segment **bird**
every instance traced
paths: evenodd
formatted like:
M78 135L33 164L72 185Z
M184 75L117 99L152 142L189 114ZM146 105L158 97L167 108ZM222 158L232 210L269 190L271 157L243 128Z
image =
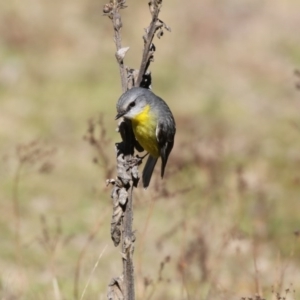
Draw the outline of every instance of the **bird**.
M157 96L149 89L138 87L133 87L122 94L118 100L116 105L117 111L116 120L122 117L131 121L132 128L135 138L145 151L148 152L149 156L143 170L142 181L145 190L149 185L153 171L157 162L158 158L161 158L161 178L163 178L168 159L174 144L174 139L176 131L176 124L172 113L169 107L164 100Z

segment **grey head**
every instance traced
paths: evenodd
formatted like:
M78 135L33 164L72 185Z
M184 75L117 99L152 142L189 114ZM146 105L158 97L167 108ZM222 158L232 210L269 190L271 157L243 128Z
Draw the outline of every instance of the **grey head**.
M154 95L153 94L150 90L143 88L138 87L134 87L124 93L119 99L117 103L117 115L115 119L119 119L121 117L128 118L126 119L131 119L136 118L134 117L143 111L143 110L146 106L151 100Z

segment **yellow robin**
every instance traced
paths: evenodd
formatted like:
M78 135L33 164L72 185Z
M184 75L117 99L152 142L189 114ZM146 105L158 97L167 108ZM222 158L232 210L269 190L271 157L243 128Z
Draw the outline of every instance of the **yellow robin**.
M163 178L165 169L169 155L173 147L176 130L175 120L171 111L166 102L149 90L144 88L134 87L123 94L119 99L117 103L117 114L116 119L123 117L131 121L133 131L136 139L139 143L149 155L143 171L142 179L144 188L148 188L154 168L159 157L161 157L162 162L161 167L161 177Z

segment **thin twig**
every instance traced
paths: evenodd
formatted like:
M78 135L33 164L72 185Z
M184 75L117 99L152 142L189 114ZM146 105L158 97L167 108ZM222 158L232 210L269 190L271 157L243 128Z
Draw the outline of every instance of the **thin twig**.
M166 25L163 21L158 18L162 4L162 0L150 0L148 4L152 17L151 23L147 29L145 29L146 33L143 37L144 41L144 47L142 59L140 66L138 75L134 86L142 86L143 80L148 71L149 66L153 59L153 55L155 51L155 47L153 43L153 39L156 32L158 31L157 37L160 38L163 34L163 28L171 32L171 28ZM151 77L150 79L150 83L146 83L148 88L151 83Z
M260 287L259 276L259 272L257 262L257 258L258 246L256 241L254 237L253 248L253 257L254 273L255 271L254 275L255 291L256 294L261 294Z
M117 8L115 8L116 12L113 14L114 34L114 38L117 51L116 55L119 66L119 70L121 79L122 87L122 92L124 93L127 89L127 77L126 70L125 68L123 59L120 54L120 50L122 49L121 40L122 42L121 35L121 26L122 28L121 18Z
M58 283L57 278L54 276L53 275L52 282L54 294L54 299L56 300L60 300L62 299L61 294Z
M126 51L129 49L127 48L122 48L122 42L121 33L122 23L121 16L119 12L122 9L126 8L126 0L110 0L110 2L104 5L103 10L104 15L107 15L112 21L114 29L114 40L116 47L116 57L119 67L120 76L121 78L122 88L123 94L127 89L127 74L123 59L124 59Z
M103 249L99 255L97 260L91 272L87 282L85 286L81 296L80 299L81 300L85 299L84 298L84 296L86 292L87 288L88 287L92 277L96 269L103 254L107 247L107 244Z
M140 86L141 83L144 75L146 72L149 65L150 53L151 46L155 33L158 29L157 25L158 17L160 11L160 7L156 5L155 4L154 9L152 16L152 20L148 29L146 29L146 34L144 38L144 49L141 64L139 69L139 73L136 82L136 86Z
M79 299L79 292L78 294L79 284L80 272L81 264L85 255L90 244L94 239L99 229L103 222L104 218L101 217L90 233L81 251L80 252L76 265L75 271L74 282L74 298L75 300Z

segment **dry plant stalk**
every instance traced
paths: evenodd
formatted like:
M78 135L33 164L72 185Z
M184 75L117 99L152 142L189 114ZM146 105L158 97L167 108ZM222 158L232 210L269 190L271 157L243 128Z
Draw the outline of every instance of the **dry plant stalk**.
M135 237L132 228L133 215L132 202L133 188L137 186L139 180L138 167L142 160L140 157L134 157L134 149L142 150L135 139L130 121L122 120L118 129L122 139L122 142L116 144L117 174L117 178L107 180L107 184L113 184L113 189L111 195L113 202L113 212L111 224L111 236L115 246L117 246L121 243L122 250L123 272L121 276L112 279L110 283L107 297L111 300L118 299L132 300L135 299L134 281L134 268L132 259L134 248ZM126 0L110 0L110 2L104 5L103 11L112 21L114 32L114 40L116 47L116 57L119 67L123 93L127 90L134 86L150 88L151 84L151 74L148 69L153 59L155 47L152 41L156 32L158 38L162 37L164 28L170 32L170 28L162 21L158 18L163 0L150 0L148 3L152 18L149 26L145 29L143 54L139 70L129 68L124 65L124 58L129 47L122 47L121 33L122 23L120 10L126 8Z
M53 165L51 161L51 158L54 154L56 150L53 148L48 147L38 139L25 144L19 144L16 148L17 167L14 175L12 189L12 198L15 223L15 247L16 259L19 265L22 263L22 253L21 248L22 244L21 235L21 219L20 196L20 183L23 178L23 172L26 167L32 167L37 166L39 173L47 173L52 171Z

